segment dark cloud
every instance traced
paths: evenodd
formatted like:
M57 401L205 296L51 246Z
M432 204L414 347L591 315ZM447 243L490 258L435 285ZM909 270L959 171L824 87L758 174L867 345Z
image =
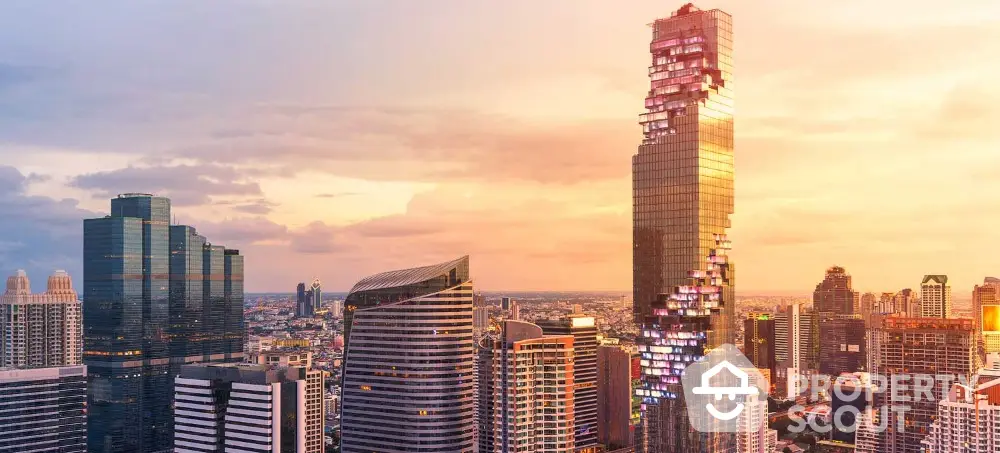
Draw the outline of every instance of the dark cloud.
M0 247L0 277L19 269L26 269L36 282L42 282L43 286L36 286L36 290L44 288L44 279L55 269L66 269L77 281L77 289L82 290L79 283L82 278L81 260L82 244L82 219L96 217L98 213L79 208L75 200L57 200L46 197L24 195L24 189L29 179L11 167L0 165L0 218L4 219L0 224L0 237L4 238Z
M173 204L179 206L208 204L214 196L261 196L262 192L258 183L246 180L242 174L234 167L212 164L204 165L189 165L142 167L131 166L115 170L85 174L73 178L70 184L76 187L95 191L98 196L106 198L120 193L133 192L155 193L171 198ZM261 211L260 207L247 209Z

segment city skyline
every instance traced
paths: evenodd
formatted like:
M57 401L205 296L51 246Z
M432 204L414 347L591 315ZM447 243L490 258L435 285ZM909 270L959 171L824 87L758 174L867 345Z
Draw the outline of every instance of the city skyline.
M330 289L343 291L359 278L376 271L468 253L476 259L478 289L629 290L629 157L640 132L633 115L648 86L640 68L647 64L648 22L677 8L681 2L636 1L624 12L600 2L504 2L493 5L443 1L418 5L384 1L348 6L290 2L240 2L238 19L214 26L233 12L233 4L164 3L47 7L26 2L7 4L18 13L0 17L0 159L0 213L20 220L1 227L0 266L8 273L24 266L34 276L62 268L79 277L79 219L103 215L103 200L119 192L154 192L177 200L178 222L200 225L205 235L239 247L256 265L248 270L249 291L283 291L316 274ZM697 3L703 9L720 8L738 17L735 57L738 61L736 214L732 216L733 259L741 264L740 293L808 292L823 269L837 264L850 270L860 292L916 288L924 274L948 274L957 299L967 297L993 265L979 248L998 239L989 226L997 179L988 170L1000 164L989 152L996 143L990 99L1000 94L974 74L992 74L999 62L996 49L966 44L995 39L1000 5L981 0L946 9L935 3L851 2L817 6L785 1L750 4L722 0ZM363 252L373 246L395 251L377 258ZM493 48L487 61L465 48ZM401 53L394 50L399 36L411 36ZM391 63L367 55L399 55ZM524 269L551 268L543 277ZM933 165L933 179L921 173Z

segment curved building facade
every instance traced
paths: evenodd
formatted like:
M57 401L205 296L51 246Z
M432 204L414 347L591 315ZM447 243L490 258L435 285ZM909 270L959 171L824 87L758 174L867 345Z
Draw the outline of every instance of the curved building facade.
M431 266L381 273L363 279L352 288L345 301L345 348L341 445L343 453L400 452L473 452L476 423L473 326L473 290L469 272L469 260L466 256L456 260Z

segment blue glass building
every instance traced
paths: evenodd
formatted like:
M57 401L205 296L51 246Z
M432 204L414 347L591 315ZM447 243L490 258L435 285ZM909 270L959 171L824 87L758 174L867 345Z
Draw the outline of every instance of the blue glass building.
M145 194L125 194L112 199L110 216L84 220L84 361L88 368L88 451L93 452L172 452L172 403L174 378L184 363L242 361L245 330L243 323L243 259L239 252L210 244L191 227L170 225L170 199Z

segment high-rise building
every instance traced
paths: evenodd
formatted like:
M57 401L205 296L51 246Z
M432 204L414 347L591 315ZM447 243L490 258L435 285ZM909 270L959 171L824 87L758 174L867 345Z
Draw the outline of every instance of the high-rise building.
M894 304L896 308L896 313L901 314L903 317L914 318L921 316L921 311L919 295L909 288L906 288L896 293L894 300Z
M847 444L856 445L857 423L857 414L863 413L873 402L873 396L877 389L873 383L869 373L858 372L837 376L833 384L833 390L830 394L831 401L830 405L831 415L837 423L833 423L831 434L831 440Z
M430 266L387 272L364 278L352 288L345 301L345 349L343 387L341 448L344 453L455 451L470 451L474 449L476 432L476 385L474 373L475 351L473 332L473 290L469 270L469 260L466 256L455 260Z
M311 302L312 302L311 297L307 296L306 283L301 282L296 285L296 317L302 318L303 317L312 317L314 311Z
M755 393L746 397L743 409L738 416L737 420L740 429L736 436L737 440L734 453L774 453L777 439L777 431L769 428L766 422L768 414L768 398ZM749 384L757 387L758 383L753 381L756 377L756 373L746 372L752 378ZM764 388L768 385L760 385Z
M295 373L297 378L305 381L304 408L305 438L304 453L322 453L324 449L324 427L325 419L324 408L325 380L323 371L312 369L312 355L309 350L299 347L279 347L250 357L248 362L256 364L282 368L291 367L303 368Z
M111 200L111 215L84 221L84 360L88 370L88 448L91 453L132 452L150 453L173 451L172 382L184 363L242 361L244 356L243 293L243 258L238 251L211 244L192 227L170 224L170 200L146 194L125 194Z
M321 282L318 278L314 278L307 293L310 299L310 304L312 308L313 312L320 310L323 306L322 299L322 287Z
M775 350L776 336L776 328L775 319L766 314L751 314L744 322L744 353L753 365L759 369L761 374L765 375L768 381L766 387L770 388L777 376L777 363Z
M852 287L852 279L843 267L834 266L826 270L825 279L817 285L813 294L813 307L815 311L822 313L830 313L847 315L854 314L860 311L859 304L859 295Z
M544 335L560 336L569 335L574 337L574 405L575 445L576 451L590 453L596 451L598 444L597 438L598 432L597 345L597 329L594 317L573 315L559 320L541 320L536 323L543 331Z
M633 442L633 436L631 428L632 396L632 381L631 370L632 354L620 346L600 346L597 351L597 425L598 443L606 447L606 451L611 451L632 446Z
M473 313L474 323L474 329L477 334L480 334L486 331L490 325L490 314L489 307L482 306L480 307L474 307Z
M308 367L250 364L197 364L183 366L173 385L176 400L174 412L176 453L269 452L311 453L323 451L322 434L317 444L311 433L316 429L309 416L310 408L323 403L323 394L310 393L309 371Z
M867 358L866 349L866 321L859 315L843 315L821 314L822 319L819 325L820 346L819 357L819 370L822 374L837 376L843 373L853 373L861 371L866 367Z
M85 366L76 366L24 369L0 368L0 453L50 452L55 453L83 453L87 451L87 372Z
M797 395L802 389L788 387L788 385L799 383L796 377L800 374L806 374L819 369L820 339L819 316L816 312L809 311L801 304L792 304L775 313L775 355L777 363L777 372L774 378L774 387L780 394Z
M976 361L973 320L965 319L878 317L868 335L872 346L869 352L869 363L871 375L886 376L888 382L884 391L874 395L874 409L888 408L900 401L906 401L907 411L878 410L871 414L873 425L893 428L874 432L858 432L858 453L920 453L921 441L930 433L931 423L937 415L937 402L945 398L949 389L941 387L939 380L929 391L934 398L928 401L921 387L908 380L888 379L892 376L930 375L940 379L945 375L954 382L972 375ZM905 426L904 430L894 429L898 426Z
M938 404L937 416L931 426L930 433L923 441L923 453L991 453L1000 451L1000 387L1000 356L993 354L988 356L986 366L966 385L959 383L953 383L945 398Z
M574 339L572 335L544 336L541 328L536 325L516 320L508 320L504 322L501 336L494 351L494 453L571 453L575 451L574 394Z
M653 451L701 452L718 451L724 443L733 444L732 436L695 433L690 427L679 378L685 365L704 356L707 349L734 342L736 328L733 265L728 261L730 216L734 211L734 175L732 16L718 9L703 11L689 3L672 13L671 17L654 20L652 26L650 86L645 102L646 113L639 115L644 137L633 159L633 291L634 315L642 330L640 353L648 365L640 392L643 396L643 431L646 439L636 447ZM674 348L670 361L651 360L665 345Z
M43 293L33 294L30 287L30 282L23 269L7 279L6 291L0 298L0 367L23 368L40 368L82 365L83 337L81 303L73 287L71 277L64 271L56 271L48 280L47 290Z
M921 284L920 304L921 308L921 317L944 318L951 318L952 302L951 288L948 284L948 277L945 275L925 275Z
M994 353L1000 353L1000 280L988 276L982 285L975 285L973 292L973 316L975 320L979 353L981 357Z
M478 453L493 453L495 448L494 405L496 396L494 384L494 351L498 346L496 337L489 335L484 335L479 340L476 353L476 382L477 404L477 439Z

